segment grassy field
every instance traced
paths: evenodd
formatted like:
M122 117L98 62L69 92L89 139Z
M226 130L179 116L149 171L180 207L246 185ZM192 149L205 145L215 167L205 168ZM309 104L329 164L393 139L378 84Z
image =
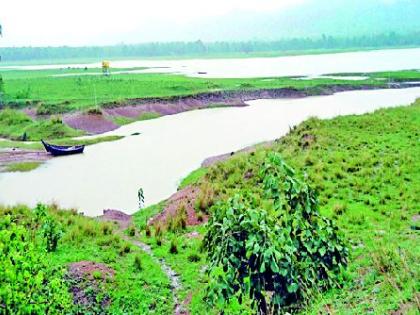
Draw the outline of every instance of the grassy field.
M418 80L420 76L419 71L406 71L376 74L372 74L372 79L356 81L348 80L317 79L311 80L299 80L283 77L279 78L237 79L214 79L192 78L179 75L163 74L114 74L109 77L85 75L81 75L92 70L61 69L61 70L17 71L6 71L2 73L4 79L6 100L10 106L15 108L32 107L36 108L38 113L45 114L54 114L86 109L113 102L122 103L127 99L144 98L165 98L179 96L194 95L200 93L222 90L250 90L283 88L287 87L299 89L309 89L317 87L332 85L350 85L356 87L362 85L384 85L384 83L375 79L381 77L388 79L403 79ZM57 77L53 75L76 74L72 76L65 76Z
M346 281L343 287L315 295L299 313L306 314L330 313L335 314L388 314L394 311L398 314L416 314L419 306L418 286L420 253L418 229L420 183L420 148L418 144L420 120L420 100L413 105L399 108L379 110L374 113L361 116L347 116L326 120L311 119L301 124L288 135L282 138L270 149L259 149L254 153L240 154L228 161L220 163L208 169L197 170L184 180L181 186L194 183L207 193L201 194L196 205L198 212L201 204L213 204L215 199L224 199L235 193L252 190L255 184L253 177L244 180L244 174L258 174L263 161L269 152L279 152L290 165L318 191L322 214L334 220L343 232L349 244L351 256L345 276ZM151 245L156 255L166 259L175 270L180 273L184 287L180 297L192 296L189 307L192 314L208 314L213 313L203 301L207 279L201 270L205 264L205 253L201 253L201 238L190 238L187 233L197 231L202 238L206 231L205 225L194 228L190 227L181 232L167 231L157 236L142 234L142 239ZM144 231L147 218L160 211L165 205L161 204L136 213L136 225ZM251 313L237 305L231 305L227 314ZM170 254L170 248L175 241L179 254Z

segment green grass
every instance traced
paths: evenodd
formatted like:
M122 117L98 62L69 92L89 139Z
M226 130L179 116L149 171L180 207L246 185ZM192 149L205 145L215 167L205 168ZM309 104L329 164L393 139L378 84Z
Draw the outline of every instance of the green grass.
M48 212L60 226L63 232L56 251L46 253L50 268L62 267L66 268L69 263L84 261L92 261L105 264L116 272L113 279L105 283L102 293L110 295L111 303L108 310L110 314L170 314L174 306L168 278L154 261L146 254L134 246L128 246L129 250L121 251L127 246L127 242L120 237L116 228L113 224L99 221L79 215L72 211L57 210L56 206L48 206ZM30 230L35 234L37 229L35 213L31 209L21 206L10 208L0 207L0 222L9 220ZM141 268L136 264L134 260L141 261ZM103 310L93 314L104 314ZM0 223L0 230L4 227Z
M7 137L14 140L21 140L25 138L29 140L52 139L74 137L83 135L83 132L78 130L73 129L62 123L61 119L57 117L52 117L51 119L39 120L34 120L23 112L16 110L7 109L0 111L0 137Z
M200 168L190 173L189 175L182 179L181 183L180 183L178 188L181 189L182 189L189 185L196 184L207 172L207 168Z
M164 203L158 203L160 204L153 205L146 208L144 208L135 213L133 217L135 225L141 230L144 230L147 225L147 221L152 217L162 211L163 207L164 207Z
M260 148L254 153L241 153L229 160L208 168L195 171L183 181L212 189L216 199L224 199L240 191L252 190L255 178L243 179L246 173L256 174L269 151L278 151L290 165L318 191L322 214L334 219L345 235L350 247L351 256L345 276L347 280L343 288L317 294L301 311L302 314L320 314L328 310L336 314L385 314L400 310L405 314L415 314L418 307L418 288L420 249L418 231L412 230L414 216L419 215L420 193L420 161L419 131L420 121L420 100L411 106L379 110L373 113L360 116L345 116L327 120L311 119L301 124L288 135L282 138L269 149ZM143 240L151 244L156 255L165 259L180 274L184 287L181 298L192 294L192 301L189 307L192 314L202 314L208 307L202 300L207 279L200 271L205 263L203 255L198 263L190 263L187 256L200 251L200 240L186 238L186 233L194 229L190 228L181 233L164 232L161 246L156 245L156 237L141 236ZM181 249L178 254L169 254L169 245L174 238ZM248 313L237 305L231 305L226 314ZM205 232L206 226L197 228L201 235Z
M41 165L41 162L20 162L16 163L12 163L7 165L5 169L5 172L27 172L31 171L35 169Z
M88 76L52 77L56 74L73 74L82 73L86 70L78 69L64 69L60 70L36 70L32 71L18 70L4 71L2 75L5 83L6 99L12 107L36 107L41 113L59 113L90 108L98 105L110 103L121 104L127 99L160 97L161 98L190 95L218 90L243 90L268 89L291 87L298 89L307 89L334 84L344 84L354 86L359 86L363 84L380 85L384 83L373 79L357 81L324 79L306 80L297 80L285 77L273 78L274 80L268 81L264 78L248 79L214 79L192 78L179 75L163 74L114 74L109 77L97 76ZM412 79L420 79L420 72L410 72L406 76ZM390 73L391 77L400 76L402 72Z

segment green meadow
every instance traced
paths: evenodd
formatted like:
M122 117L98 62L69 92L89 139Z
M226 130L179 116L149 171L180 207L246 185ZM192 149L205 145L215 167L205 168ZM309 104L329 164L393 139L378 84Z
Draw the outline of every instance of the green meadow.
M239 79L219 79L193 78L179 75L165 74L143 74L135 73L113 74L108 77L97 75L84 75L85 72L90 73L95 72L99 73L100 69L61 69L57 70L10 70L2 72L4 83L6 105L13 108L22 108L31 107L36 108L39 114L58 114L78 110L82 110L115 102L114 106L129 99L166 98L191 95L208 92L237 90L244 91L263 89L293 88L302 90L318 88L333 85L348 85L356 87L362 85L387 86L385 82L376 79L381 78L394 81L409 80L418 80L420 75L419 71L405 71L369 74L369 80L334 80L325 78L309 80L300 80L293 78L282 77L277 78ZM122 69L115 69L116 72Z

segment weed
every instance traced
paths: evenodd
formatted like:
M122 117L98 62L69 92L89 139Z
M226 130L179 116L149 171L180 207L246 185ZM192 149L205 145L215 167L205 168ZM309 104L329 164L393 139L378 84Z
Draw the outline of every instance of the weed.
M133 265L136 271L141 271L143 269L142 264L141 256L137 254L136 256L135 254L134 261Z
M194 253L193 253L189 255L187 259L189 260L187 261L194 262L198 262L202 259L201 258L198 254Z
M176 239L172 239L170 244L169 253L172 254L178 254L178 250L177 243L175 240Z

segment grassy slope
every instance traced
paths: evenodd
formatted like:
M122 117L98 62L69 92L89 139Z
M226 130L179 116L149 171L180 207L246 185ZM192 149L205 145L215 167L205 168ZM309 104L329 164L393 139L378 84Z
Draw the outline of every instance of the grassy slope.
M411 228L419 222L413 222L413 217L419 214L420 194L420 162L419 130L420 122L420 100L414 106L380 110L372 114L340 117L330 120L312 119L302 124L289 135L281 139L270 150L279 151L287 161L319 191L322 213L335 219L347 237L351 250L351 257L347 273L348 282L343 289L330 291L319 295L301 313L316 314L324 312L328 309L337 314L382 314L401 309L404 314L415 314L419 304L418 287L420 251L418 232ZM199 253L200 241L172 233L166 232L162 246L157 246L154 238L142 237L145 241L150 243L158 256L164 257L180 275L186 289L181 296L193 295L190 307L193 314L210 313L202 300L205 277L200 271L204 263L204 254L198 263L192 263L187 259L193 253ZM246 172L256 172L267 150L260 149L254 154L242 154L232 160L218 164L207 171L196 171L183 182L210 186L218 195L228 195L237 190L245 190L250 183L243 178ZM169 254L169 245L172 239L176 239L181 254ZM233 305L228 313L247 313ZM136 214L138 221L145 221L146 214L141 211ZM314 136L308 138L309 146L304 148L304 134ZM156 213L163 205L147 210L148 214ZM203 234L205 228L195 228Z
M59 266L65 266L70 263L86 260L104 263L115 270L115 278L106 284L106 292L111 298L112 302L110 308L111 314L170 314L173 308L173 301L169 281L158 265L147 255L136 247L129 246L130 250L123 250L128 244L118 234L115 227L111 224L78 215L71 211L61 211L52 206L48 210L59 223L63 229L64 233L59 243L57 251L50 253L45 253L52 268ZM4 208L0 206L0 220L9 215L13 221L30 229L35 217L31 209L20 206L12 208ZM134 262L136 255L140 258L142 270L136 269Z

